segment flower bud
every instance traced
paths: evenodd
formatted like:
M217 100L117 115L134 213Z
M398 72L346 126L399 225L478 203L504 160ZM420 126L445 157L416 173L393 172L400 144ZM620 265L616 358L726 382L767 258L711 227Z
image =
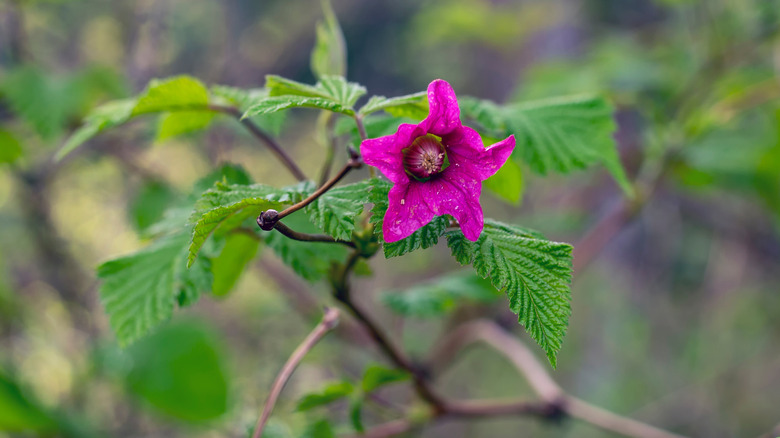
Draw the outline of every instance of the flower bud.
M279 219L279 214L276 210L270 209L263 212L258 216L256 221L258 225L262 230L269 231L273 230L275 226Z

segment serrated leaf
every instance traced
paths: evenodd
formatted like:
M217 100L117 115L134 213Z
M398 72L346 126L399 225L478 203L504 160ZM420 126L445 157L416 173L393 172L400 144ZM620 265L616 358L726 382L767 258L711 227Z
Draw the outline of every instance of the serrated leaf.
M179 233L161 239L136 253L109 261L98 267L97 275L103 282L100 287L101 300L109 317L110 324L115 332L120 345L124 346L131 343L171 316L177 296L182 286L196 279L200 272L195 270L192 278L187 271L180 270L186 263L186 250L189 239L186 233Z
M212 293L217 296L223 296L228 294L234 287L246 267L256 254L260 243L258 239L241 233L236 233L227 235L226 242L219 255L213 259L212 264L213 282Z
M516 150L534 171L544 174L550 171L565 173L599 162L603 163L624 191L628 194L634 193L632 187L625 174L619 159L613 135L617 127L612 117L614 109L604 98L589 96L575 96L520 103L506 107L503 111L508 133L515 133L517 144Z
M156 141L160 142L173 137L205 129L210 123L216 114L209 111L181 111L162 114L159 124Z
M360 182L331 189L305 208L307 214L310 220L324 232L339 240L350 241L355 227L355 219L362 213L364 204L368 202L368 192L371 183L368 179Z
M243 117L261 116L292 108L312 108L326 110L352 116L355 111L338 103L329 98L319 97L308 97L293 95L283 95L285 96L269 97L261 100L257 102L244 113Z
M78 128L67 140L56 154L55 159L60 160L68 154L102 131L122 124L126 122L130 119L136 103L136 99L124 99L109 102L99 106L92 110L86 117L83 125Z
M360 108L359 114L366 115L378 111L391 109L397 112L413 112L416 116L422 113L427 114L428 110L427 93L424 91L407 95L390 98L383 96L372 96L367 103Z
M483 182L483 187L501 199L513 204L519 204L522 197L524 187L522 171L519 165L514 160L507 160L507 162L492 176Z
M518 315L519 321L544 350L552 366L556 367L556 358L568 325L568 319L571 312L570 295L572 248L569 244L547 241L525 230L486 219L485 227L477 243L467 240L460 231L449 231L446 236L453 255L460 264L472 264L477 274L484 278L489 278L495 287L507 293L512 311Z
M410 378L409 373L403 370L387 368L377 365L371 365L365 370L361 384L361 387L364 393L369 393L383 386L407 380Z
M192 265L197 256L198 252L208 238L217 228L222 227L226 231L236 228L247 218L258 216L261 212L270 209L280 210L284 205L293 203L300 199L301 193L290 189L280 189L260 184L246 186L224 184L218 183L215 187L205 192L197 203L191 220L194 224L188 258L188 266Z
M370 180L371 190L369 196L369 201L375 205L371 211L372 215L369 222L374 224L374 231L382 244L385 257L388 258L404 255L418 249L425 249L437 244L439 239L444 233L450 222L449 215L434 217L431 222L422 227L406 238L395 242L383 242L382 235L382 226L383 220L388 208L388 194L392 184L385 180L375 179Z
M26 122L44 139L50 139L60 134L67 120L69 110L68 106L67 83L62 79L48 75L38 68L29 66L13 69L0 80L0 93L7 104L20 118Z
M470 303L488 303L496 300L501 295L489 281L481 278L470 272L457 274L448 274L434 280L413 286L404 291L386 291L380 297L382 302L395 313L408 317L418 317L423 318L440 316L454 310L458 304L465 302Z
M177 195L172 188L163 182L159 181L145 181L130 203L128 211L131 221L138 231L142 232L152 225L158 222L163 216L167 208L171 205Z
M330 3L328 0L323 0L322 5L325 21L317 23L316 30L316 42L311 54L311 58L310 63L312 71L316 77L321 77L329 75L335 75L344 76L346 73L346 43L340 26Z
M22 146L14 135L7 131L0 129L0 164L8 163L7 164L13 163L22 156L23 152Z
M317 407L329 404L333 402L344 398L350 395L355 390L352 384L348 382L336 382L327 385L319 392L305 395L298 403L296 409L299 411L305 411Z
M342 76L325 76L314 86L269 74L266 78L266 87L271 97L260 100L253 105L245 112L244 117L271 113L289 108L304 107L316 108L340 113L352 116L355 112L352 106L366 91L364 87L358 84L346 81Z
M146 89L138 98L137 103L133 110L132 115L136 115L156 112L195 109L207 106L209 102L208 90L201 82L194 78L187 76L178 76L161 80L157 79L150 81Z

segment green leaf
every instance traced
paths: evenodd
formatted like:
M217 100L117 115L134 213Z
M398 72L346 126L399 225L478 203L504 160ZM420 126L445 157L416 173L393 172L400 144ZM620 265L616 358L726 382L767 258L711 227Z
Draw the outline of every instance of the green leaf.
M514 160L508 160L499 170L498 172L483 182L483 186L498 197L512 204L519 204L522 197L524 187L522 171L519 165Z
M371 365L366 369L361 383L361 387L364 393L369 393L383 386L407 380L410 378L409 373L403 370L386 368L378 365Z
M585 96L575 96L526 102L506 107L502 111L508 134L515 134L517 143L516 150L534 171L544 174L550 171L566 173L583 168L596 162L602 162L627 195L633 196L633 189L627 178L620 162L613 136L616 126L612 116L614 111L612 106L602 97Z
M395 112L397 116L400 113L410 113L416 116L423 114L424 118L429 111L426 91L390 98L383 96L372 96L367 103L360 108L359 114L363 115L367 115L374 112L382 110Z
M109 322L115 332L120 345L125 346L146 334L153 328L169 318L172 314L176 299L183 290L192 295L192 288L203 285L203 272L197 269L192 271L184 270L187 254L188 234L178 233L163 238L133 254L115 259L98 266L98 276L103 282L100 287L101 300L109 318Z
M229 293L235 285L248 264L254 257L257 252L259 245L258 239L241 233L236 233L227 235L226 242L220 254L212 262L213 284L212 293L217 296L223 296Z
M290 239L275 231L264 233L266 245L273 250L281 260L297 274L307 281L313 282L321 279L330 272L335 264L343 262L347 255L347 248L342 245L336 245L325 243L301 242ZM307 233L316 233L317 229L305 216L299 213L294 213L283 220L285 224L297 231Z
M136 229L140 231L146 230L150 226L158 222L163 216L166 210L172 203L176 195L174 191L166 184L160 181L145 181L131 202L128 211L131 220Z
M397 314L408 317L433 317L440 316L455 309L457 305L464 302L473 303L488 303L496 300L501 295L490 282L479 277L472 273L448 274L428 282L416 285L404 291L392 291L384 292L380 297L382 302Z
M217 183L215 187L205 192L196 204L196 209L192 216L193 228L187 266L191 266L195 260L200 249L209 237L216 229L221 227L225 231L229 231L241 225L247 218L256 217L263 211L270 209L280 210L284 205L294 203L301 198L301 193L295 189L280 189L260 184L246 186Z
M102 131L123 124L129 120L136 105L136 99L124 99L109 102L97 107L88 114L85 119L84 124L75 131L55 155L55 160L60 160L68 154Z
M216 114L209 111L181 111L163 114L160 120L157 134L156 141L160 142L173 137L205 129L210 123Z
M342 76L346 75L346 43L340 26L330 3L328 0L321 0L325 21L317 23L316 30L316 39L315 46L311 54L311 69L314 74L318 78L329 75L337 75Z
M355 227L355 219L362 213L364 204L368 202L368 192L371 183L368 179L357 183L337 187L328 191L304 209L311 221L323 231L338 240L350 241Z
M271 96L257 101L244 113L244 117L256 115L268 114L290 108L303 107L316 108L344 114L351 116L355 114L353 106L358 99L366 92L365 88L358 84L346 81L342 76L325 76L314 86L301 83L274 75L267 75L266 80L266 88Z
M23 150L21 145L14 135L7 131L0 129L0 164L6 163L11 164L21 157L23 153Z
M179 76L162 80L151 80L146 89L138 98L137 103L133 110L132 115L136 115L156 112L205 108L209 102L208 90L201 82L194 78L187 76Z
M299 411L305 411L317 407L329 404L340 399L347 397L355 390L352 384L348 382L337 382L326 385L320 392L316 393L308 394L299 401L296 409Z
M404 255L418 249L425 249L437 244L439 239L444 233L449 223L449 216L443 216L434 217L431 222L422 227L407 238L391 243L383 242L383 249L385 257L388 258ZM371 190L369 196L369 201L374 204L370 221L374 226L375 233L381 242L382 241L382 229L383 219L388 208L388 194L392 184L385 180L375 179L370 180Z
M362 419L362 412L364 401L364 397L355 397L350 402L350 420L352 424L355 431L362 434L365 430Z
M152 335L140 341L127 351L132 360L133 365L126 378L130 391L142 399L150 406L167 416L194 423L200 423L218 418L227 412L228 408L230 381L230 374L223 347L226 341L201 321L187 321L167 325Z
M551 364L556 367L556 357L565 334L571 309L569 285L571 281L572 247L568 244L548 241L525 230L486 219L485 227L477 243L467 240L460 231L449 231L446 236L453 255L460 264L472 264L479 276L490 279L495 287L507 293L512 311L518 315L519 321L544 350Z
M326 419L322 419L310 425L305 429L301 438L336 438L336 435L332 428L330 422Z
M44 409L28 397L18 383L0 370L0 431L7 432L13 434L17 433L26 435L33 431L38 432L43 436L54 436L52 432L57 430L57 424Z
M0 93L14 113L29 124L43 139L51 139L61 133L67 121L69 111L68 106L67 84L61 79L46 74L36 67L26 66L11 70L0 82Z

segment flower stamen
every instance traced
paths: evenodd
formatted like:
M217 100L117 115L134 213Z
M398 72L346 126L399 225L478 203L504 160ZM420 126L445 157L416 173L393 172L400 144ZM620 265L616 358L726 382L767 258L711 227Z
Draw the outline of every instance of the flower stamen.
M406 171L413 176L417 178L424 179L429 178L438 174L446 167L446 154L445 149L438 137L428 134L415 139L409 147L403 150L403 163Z

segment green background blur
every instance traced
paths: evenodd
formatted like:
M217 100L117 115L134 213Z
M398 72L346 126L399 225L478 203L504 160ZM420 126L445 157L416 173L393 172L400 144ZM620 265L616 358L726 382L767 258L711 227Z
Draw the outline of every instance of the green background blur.
M780 0L429 0L332 0L348 44L348 78L366 86L370 94L397 95L420 91L435 77L450 81L457 93L504 102L590 92L606 94L616 107L618 149L631 179L641 170L659 174L658 188L635 219L617 231L594 262L574 273L572 321L553 376L567 391L596 405L679 433L705 437L752 437L767 433L780 422L780 70ZM98 299L94 269L97 263L143 246L135 230L158 218L163 208L205 174L223 162L241 163L259 181L280 185L293 182L268 152L228 120L215 124L205 134L154 142L155 120L141 120L103 134L61 164L50 158L93 105L139 92L150 79L188 73L210 84L261 87L267 73L312 83L309 56L321 10L316 0L203 0L1 0L0 5L0 436L95 436L204 437L247 436L276 373L316 320L299 312L329 302L324 285L308 287L268 251L263 251L229 297L208 297L176 315L169 325L124 351L117 347ZM621 202L622 193L601 167L568 175L537 176L524 169L523 203L511 206L485 193L482 200L488 216L538 229L552 239L577 243L592 225ZM400 319L381 304L381 291L398 290L460 268L442 245L398 259L372 259L373 277L357 280L357 298L415 357L423 357L436 337L460 320L481 316L511 322L505 302L487 305L453 303L444 317ZM310 422L324 416L349 431L345 405L303 413L294 412L296 400L328 381L358 378L367 364L380 360L370 349L331 336L311 352L284 392L267 436L299 436ZM437 384L443 393L461 397L533 397L533 392L505 359L485 347L469 348ZM573 420L555 424L527 418L442 422L415 435L430 437L599 437L607 433ZM282 142L309 175L320 167L322 149L316 145L315 112L293 112L280 135ZM409 389L398 384L384 395L398 405L415 399ZM394 417L366 410L368 425Z

